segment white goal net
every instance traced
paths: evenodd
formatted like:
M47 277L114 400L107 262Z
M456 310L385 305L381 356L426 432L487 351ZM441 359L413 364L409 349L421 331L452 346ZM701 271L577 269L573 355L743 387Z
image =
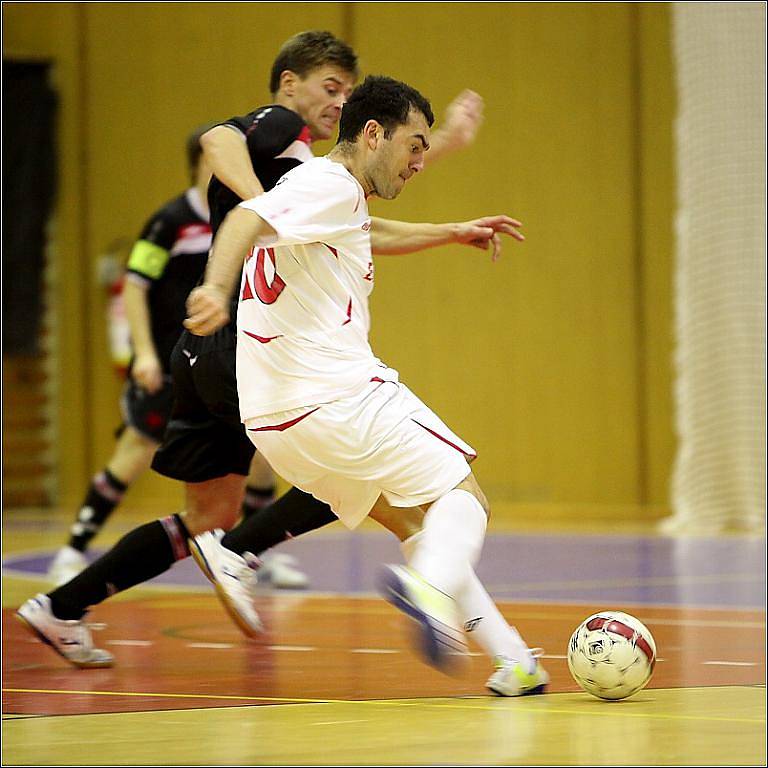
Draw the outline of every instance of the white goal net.
M676 385L676 418L679 443L672 488L673 517L663 522L666 531L713 533L730 530L763 531L765 524L766 486L766 131L765 119L766 87L765 4L744 2L672 3L678 105L676 139L678 205L675 280Z

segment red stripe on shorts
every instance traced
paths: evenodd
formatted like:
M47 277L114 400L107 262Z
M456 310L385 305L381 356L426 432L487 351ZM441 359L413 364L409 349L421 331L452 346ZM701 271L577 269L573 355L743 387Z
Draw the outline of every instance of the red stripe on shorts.
M471 461L476 458L476 454L467 453L460 447L450 441L433 430L427 427L416 420L412 419L413 422L424 429L428 432L459 452Z

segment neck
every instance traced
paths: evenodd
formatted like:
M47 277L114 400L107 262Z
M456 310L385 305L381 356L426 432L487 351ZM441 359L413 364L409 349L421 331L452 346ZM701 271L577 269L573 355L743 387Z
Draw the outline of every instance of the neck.
M342 144L338 144L328 153L327 158L344 166L355 178L359 182L367 197L373 193L373 185L366 175L361 158L354 145Z

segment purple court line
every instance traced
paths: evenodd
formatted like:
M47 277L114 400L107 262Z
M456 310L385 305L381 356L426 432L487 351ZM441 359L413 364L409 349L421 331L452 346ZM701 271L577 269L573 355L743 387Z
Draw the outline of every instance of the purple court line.
M489 534L477 572L493 597L508 601L567 602L603 602L614 605L633 604L765 609L766 602L766 558L765 539L748 537L690 538L546 534ZM295 556L310 578L313 591L352 594L376 593L376 577L380 564L403 561L395 537L369 532L339 533L307 536L281 544L278 550ZM209 585L190 558L150 582L154 586L209 589ZM38 578L46 572L54 551L5 556L2 569L6 573Z

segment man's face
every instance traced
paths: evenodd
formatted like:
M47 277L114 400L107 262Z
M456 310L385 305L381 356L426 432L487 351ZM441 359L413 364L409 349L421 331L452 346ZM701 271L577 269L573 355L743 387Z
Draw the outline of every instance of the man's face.
M295 111L302 117L309 127L313 140L324 140L334 137L340 119L341 109L353 89L355 80L352 74L334 65L323 65L308 73L303 79L297 76L293 83L292 105Z
M407 123L396 128L389 139L383 138L383 128L380 128L382 134L369 162L367 176L373 188L372 193L383 199L393 199L399 195L409 178L424 168L424 153L429 147L430 129L422 112L411 109Z

